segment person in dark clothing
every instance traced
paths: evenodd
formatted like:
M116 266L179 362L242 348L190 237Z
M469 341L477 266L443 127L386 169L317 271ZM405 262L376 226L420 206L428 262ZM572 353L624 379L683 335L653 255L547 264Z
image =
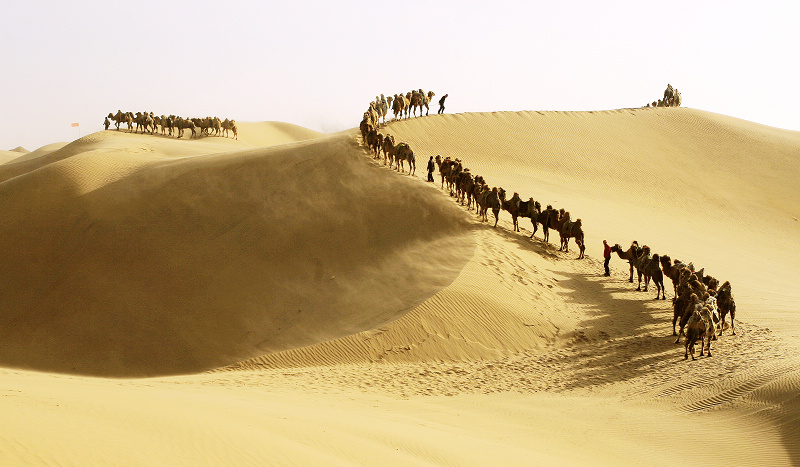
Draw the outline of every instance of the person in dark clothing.
M610 276L610 270L609 265L611 257L611 248L608 244L606 240L603 240L604 248L604 267L605 271L604 276Z
M440 107L437 113L439 114L443 114L444 112L445 107L444 106L445 100L448 96L450 94L444 94L439 101L439 105Z
M435 169L435 164L433 156L431 156L429 160L427 168L428 172L427 182L434 182L433 173Z

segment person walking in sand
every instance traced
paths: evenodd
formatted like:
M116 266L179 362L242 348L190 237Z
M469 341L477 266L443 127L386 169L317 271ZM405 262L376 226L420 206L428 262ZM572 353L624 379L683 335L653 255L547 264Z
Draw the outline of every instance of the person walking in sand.
M445 100L448 96L450 94L444 94L439 101L439 105L440 107L437 113L439 114L443 114L444 113L445 105L444 107Z
M428 172L427 181L429 182L434 182L433 173L435 169L435 164L433 156L430 156L430 158L427 167Z
M609 265L611 257L611 248L608 244L606 240L603 240L604 248L604 267L605 271L604 276L608 277L609 275L610 277L610 270Z
M109 130L108 129L110 125L110 122L107 116L104 121L104 124L105 130Z

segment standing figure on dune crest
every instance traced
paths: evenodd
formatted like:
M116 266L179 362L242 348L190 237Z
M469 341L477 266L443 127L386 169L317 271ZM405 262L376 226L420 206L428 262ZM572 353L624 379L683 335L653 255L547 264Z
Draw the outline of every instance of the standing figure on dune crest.
M443 114L444 113L445 105L444 107L445 100L448 96L448 94L445 94L439 101L439 105L440 107L437 113L439 114Z
M603 240L604 250L604 276L610 276L610 270L609 265L611 257L611 246L609 246L606 240Z
M108 130L110 125L110 122L107 116L104 121L104 129L107 130Z

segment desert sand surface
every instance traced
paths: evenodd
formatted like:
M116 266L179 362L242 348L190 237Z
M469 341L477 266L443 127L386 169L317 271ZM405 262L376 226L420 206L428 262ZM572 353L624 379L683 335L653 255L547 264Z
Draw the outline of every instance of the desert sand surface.
M239 139L208 137L194 140L106 131L28 152L0 152L0 464L215 465L683 465L693 461L713 465L795 465L800 463L800 292L795 265L800 258L799 134L689 108L648 108L592 112L505 112L438 115L392 122L380 130L413 147L418 166L414 177L388 168L364 149L358 129L327 135L280 122L240 123ZM654 300L655 291L637 292L628 280L628 264L614 256L611 277L602 277L602 242L626 246L636 240L732 284L737 304L736 335L727 332L715 343L713 356L686 361L671 332L673 284L666 278L667 300ZM545 244L540 229L532 239L530 220L520 219L521 232L515 232L505 211L495 229L452 199L439 183L424 182L426 161L437 154L457 158L491 185L567 210L582 220L587 242L586 258L559 251L555 232Z

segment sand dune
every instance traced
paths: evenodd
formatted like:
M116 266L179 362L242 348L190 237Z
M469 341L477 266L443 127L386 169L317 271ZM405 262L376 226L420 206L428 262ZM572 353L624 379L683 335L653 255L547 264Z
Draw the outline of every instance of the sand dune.
M3 336L2 361L6 365L57 371L113 375L140 375L197 371L267 352L325 340L382 324L424 299L450 281L471 250L469 239L457 231L465 216L446 201L409 187L410 179L376 176L377 169L364 164L349 135L336 135L303 145L232 152L233 139L202 143L105 132L77 141L45 157L55 162L29 161L36 168L2 182L3 205L16 214L0 221L4 235L0 289L7 306L0 332ZM431 249L432 242L452 248ZM204 155L196 150L227 152Z
M703 462L715 465L789 465L800 460L798 345L800 300L794 263L800 258L800 195L796 189L800 135L698 110L678 108L580 112L506 112L431 116L392 123L383 130L413 146L420 169L432 154L455 156L490 183L572 212L583 220L588 246L585 261L531 236L527 219L516 234L505 212L496 230L479 221L434 184L390 171L359 148L355 130L329 136L277 122L240 124L240 138L184 140L111 131L94 134L60 147L0 165L0 297L4 297L0 326L0 408L4 415L0 460L6 463L171 463L436 465L631 464L663 465L687 462L687 453L704 453ZM601 240L628 245L633 238L733 283L738 306L737 334L716 341L713 357L686 362L672 335L670 301L656 301L627 282L627 265L614 258L612 278L601 277ZM142 379L92 379L84 374L113 376L174 375Z

